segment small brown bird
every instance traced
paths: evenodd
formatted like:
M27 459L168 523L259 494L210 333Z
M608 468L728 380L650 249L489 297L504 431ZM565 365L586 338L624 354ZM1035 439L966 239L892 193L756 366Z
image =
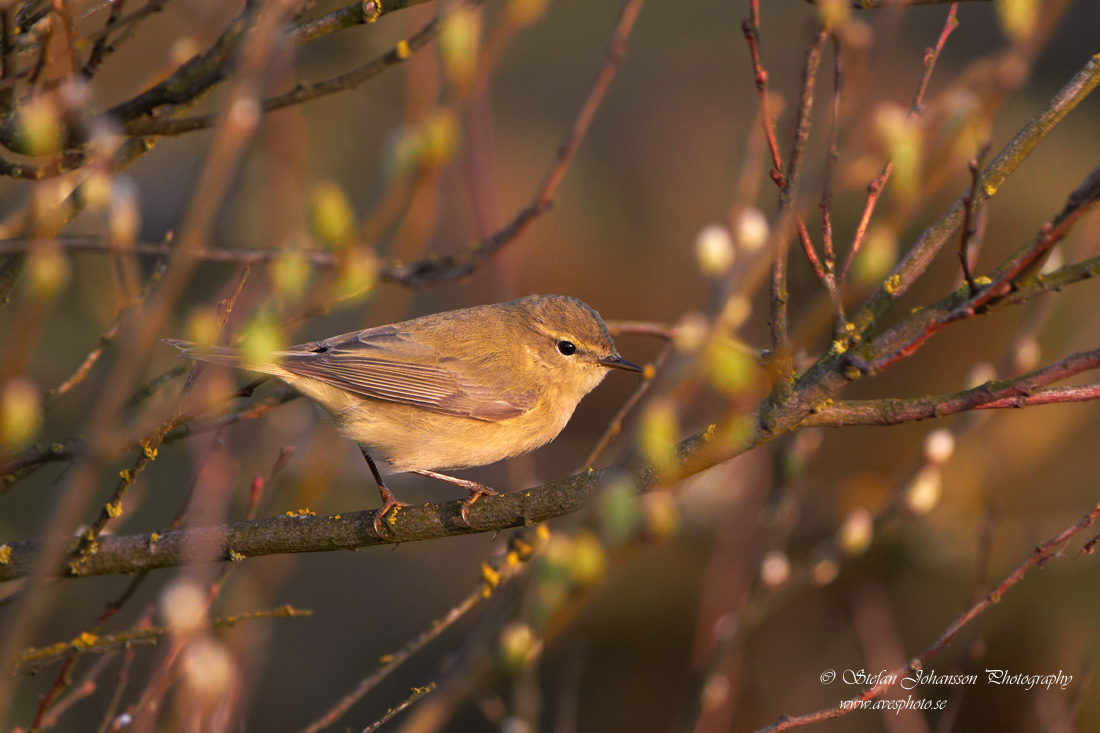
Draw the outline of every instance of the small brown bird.
M380 520L393 506L404 506L385 485L372 456L385 460L395 471L418 473L458 485L470 491L460 513L469 527L468 508L482 496L497 494L485 485L436 472L484 465L534 450L559 435L581 399L602 381L610 367L639 372L641 368L621 358L599 313L578 299L552 295L533 295L518 300L445 312L304 344L273 354L273 361L253 362L241 350L168 340L190 358L275 376L317 402L333 417L342 434L359 444L384 502L373 523L381 536Z

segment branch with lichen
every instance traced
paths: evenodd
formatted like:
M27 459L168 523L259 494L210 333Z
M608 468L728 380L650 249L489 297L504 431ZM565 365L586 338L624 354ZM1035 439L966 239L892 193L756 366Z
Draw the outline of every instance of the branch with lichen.
M165 626L154 626L135 630L104 634L83 633L71 640L40 648L28 649L20 654L15 662L16 674L35 674L45 666L71 655L78 656L115 651L136 644L150 644L173 633L173 629ZM297 609L289 604L271 610L240 613L214 619L209 623L212 628L232 627L239 623L262 619L281 618L300 618L313 616L313 611L306 609Z
M932 418L939 418L975 409L1014 408L1035 405L1096 400L1098 395L1097 385L1043 389L1054 383L1084 372L1100 368L1100 349L1077 354L1017 378L988 382L973 388L947 395L902 399L889 399L846 401L826 404L802 421L801 427L815 426L892 425Z
M1055 96L1008 144L982 172L979 186L971 204L976 210L994 196L999 188L1029 155L1064 118L1100 84L1100 53L1090 58L1083 68ZM969 191L962 194L942 217L924 231L883 283L851 319L859 334L866 333L927 269L935 255L948 242L963 223Z
M273 554L343 550L488 532L526 526L578 511L605 480L621 474L622 469L608 469L588 471L531 489L513 492L476 502L468 511L471 527L463 523L461 501L394 508L382 520L385 536L374 533L374 510L320 517L306 510L263 519L216 526L140 535L99 537L95 551L82 558L78 566L55 567L50 575L67 577L131 573L186 564L236 561ZM28 540L0 546L0 582L22 578L32 571L43 541ZM677 458L683 466L712 435L712 431L703 431L681 442L677 448ZM628 472L640 492L650 490L658 484L658 475L650 465L641 464Z

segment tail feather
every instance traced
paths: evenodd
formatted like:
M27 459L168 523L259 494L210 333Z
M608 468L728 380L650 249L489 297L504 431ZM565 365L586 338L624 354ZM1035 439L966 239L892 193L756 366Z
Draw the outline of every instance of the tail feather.
M269 374L277 374L283 370L273 364L261 364L249 362L242 350L228 347L199 345L188 341L176 339L164 339L165 342L181 350L181 356L200 361L251 371Z

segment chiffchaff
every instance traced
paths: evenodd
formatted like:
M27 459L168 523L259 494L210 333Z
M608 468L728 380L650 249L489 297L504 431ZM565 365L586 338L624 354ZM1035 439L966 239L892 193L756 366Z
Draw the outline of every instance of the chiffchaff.
M385 485L371 455L384 459L395 471L418 473L462 486L471 493L462 506L462 518L469 526L468 509L480 496L497 494L482 484L441 474L437 470L481 466L534 450L559 435L581 399L602 381L609 367L641 372L639 367L621 358L599 313L576 298L534 294L518 300L451 311L302 344L272 355L272 361L254 362L242 350L167 340L187 357L275 376L317 402L333 417L342 434L359 444L384 501L374 518L375 530L381 535L379 521L390 508L401 505Z

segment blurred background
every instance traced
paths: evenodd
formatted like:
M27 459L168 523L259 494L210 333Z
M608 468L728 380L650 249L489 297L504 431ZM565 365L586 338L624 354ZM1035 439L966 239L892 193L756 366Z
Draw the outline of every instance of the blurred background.
M888 671L917 655L1043 542L1076 522L1098 502L1100 412L1088 403L990 411L900 426L802 430L684 481L645 508L647 527L628 547L599 549L602 572L554 610L529 667L485 681L441 723L443 730L746 731L836 704L865 686L819 680L825 670ZM345 292L331 275L301 263L252 268L225 331L294 343L449 309L549 292L579 297L611 321L646 321L668 328L712 309L726 281L742 285L749 310L737 336L757 350L768 346L767 289L758 275L769 256L745 243L748 211L773 217L777 199L759 129L759 104L741 24L749 3L651 1L643 5L617 74L548 212L467 278L416 288L366 278ZM455 253L501 228L532 200L606 57L621 4L511 0L469 12L468 47L481 49L481 70L463 78L461 53L432 44L360 87L264 115L233 171L207 239L209 248L295 250L354 247L382 261ZM267 731L304 729L392 653L480 586L483 563L501 553L506 532L339 553L269 556L234 565L210 610L211 618L292 604L312 617L251 621L212 633L229 662L230 729ZM930 81L912 178L891 181L844 295L853 311L906 249L969 185L967 163L987 139L995 153L1096 53L1100 11L1090 0L964 4ZM1096 567L1074 547L1007 593L924 668L1074 675L1069 686L930 685L887 695L949 701L947 712L859 713L813 726L828 731L1096 730L1100 725ZM192 509L191 525L244 519L254 476L268 476L284 447L294 454L264 485L258 517L307 508L324 515L375 507L377 496L359 452L304 400L293 400L254 420L164 446L137 479L108 533L138 535L167 527L201 472L223 491ZM51 404L46 392L67 379L118 317L128 277L144 283L157 261L66 250L57 290L36 306L37 269L22 278L0 316L0 346L32 389L42 420L34 433L0 450L4 461L80 434L121 352L110 347L84 381ZM873 179L890 149L889 120L908 109L922 71L922 55L941 33L949 5L854 11L837 25L846 66L832 212L838 251L845 254ZM844 398L906 397L953 392L997 376L1016 375L1100 344L1100 290L1089 282L950 327L882 376L858 381ZM1033 237L1100 160L1100 98L1091 97L1070 113L988 204L976 273L985 274ZM133 242L158 243L180 231L217 133L207 130L166 138L111 183L112 203L80 214L62 233L95 236L131 228ZM176 0L146 20L105 62L88 90L94 110L128 99L210 45L241 8L235 3ZM431 1L272 55L269 88L273 94L362 65L416 32L440 10ZM558 440L529 456L461 474L502 490L520 490L575 473L638 381L616 373L585 401ZM507 606L498 602L471 611L350 709L334 729L362 729L426 682L446 679ZM772 0L762 10L760 34L784 159L788 157L803 57L820 17L807 2ZM70 675L92 685L53 721L59 730L96 730L127 669L116 713L137 701L165 660L164 642L117 654L91 677L100 656L80 658ZM124 575L49 583L29 646L44 646L78 637L132 581ZM63 496L68 463L43 465L0 488L0 544L39 537ZM214 305L233 290L240 265L199 264L156 339L208 333ZM829 303L797 245L791 251L791 329L803 357L814 359L831 340ZM801 199L816 242L832 100L832 51L827 46L818 83ZM164 591L185 577L209 586L219 569L152 572L107 627L124 630L144 617L164 624ZM959 261L949 244L887 322L958 288ZM61 666L15 678L6 726L29 726ZM697 256L697 236L711 224L732 232L736 277L717 278ZM176 379L124 419L127 430L143 435L175 410L183 378ZM455 500L462 490L418 477L388 478L398 498L414 503ZM680 405L680 438L742 406L701 396ZM1055 255L1055 265L1097 256L1100 218L1081 221ZM186 671L176 671L157 725L166 730L190 729ZM0 180L0 216L10 216L35 202L42 183ZM134 388L179 364L175 350L157 342L142 359ZM628 332L616 338L625 359L652 364L666 342ZM211 369L196 383L194 399L211 403L247 378ZM105 466L81 522L90 523L134 452ZM596 466L632 450L638 408ZM585 538L581 515L551 521L551 537ZM217 111L228 94L223 84L194 110ZM76 24L89 34L106 22L103 9ZM341 6L319 1L304 12L319 17ZM0 624L10 623L15 602L0 607Z

